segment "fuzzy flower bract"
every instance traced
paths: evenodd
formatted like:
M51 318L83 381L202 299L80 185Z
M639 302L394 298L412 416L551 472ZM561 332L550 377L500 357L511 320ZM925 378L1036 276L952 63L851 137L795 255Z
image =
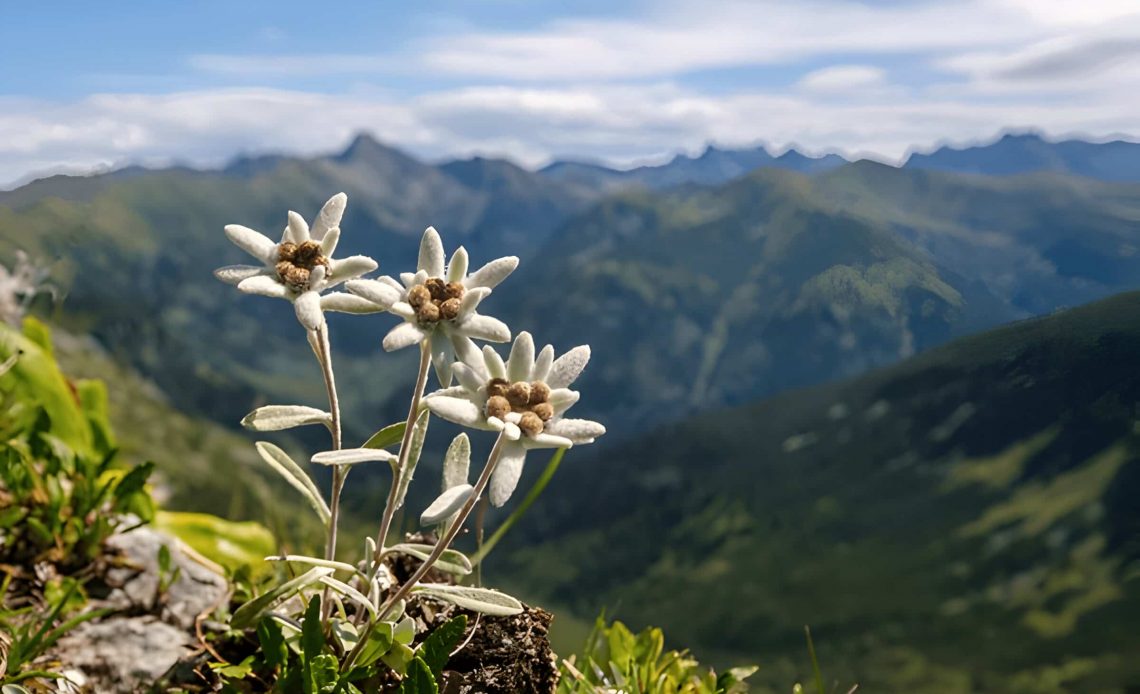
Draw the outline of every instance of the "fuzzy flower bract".
M482 300L518 266L518 257L511 256L495 259L468 275L469 258L466 250L459 246L445 265L445 252L438 232L429 226L421 239L416 273L402 272L399 281L386 275L373 280L354 280L345 285L348 291L405 320L384 337L383 346L386 351L392 351L427 341L437 377L444 388L452 383L452 364L457 356L462 362L478 359L479 353L473 339L495 342L509 342L511 335L508 326L496 318L478 314L477 308Z
M315 330L324 324L323 312L328 310L355 313L370 313L381 310L371 303L351 294L341 292L323 293L335 286L373 271L378 265L373 259L360 255L337 260L332 257L340 237L340 225L348 197L340 192L325 203L311 226L296 212L288 211L288 223L279 243L248 227L235 224L225 226L225 233L232 242L261 262L262 266L238 265L223 267L215 271L216 277L245 293L289 300L294 306L298 319L306 329Z
M502 432L504 438L500 459L490 481L489 494L492 505L502 506L514 492L521 474L527 451L537 448L563 448L590 443L607 431L602 424L590 420L564 418L564 413L579 400L579 393L568 388L577 378L590 360L589 346L578 346L555 360L553 346L547 345L536 356L534 343L530 333L522 332L515 339L509 357L505 362L493 348L485 345L480 360L454 364L453 370L459 385L434 392L425 398L425 403L432 413L454 423L477 429Z

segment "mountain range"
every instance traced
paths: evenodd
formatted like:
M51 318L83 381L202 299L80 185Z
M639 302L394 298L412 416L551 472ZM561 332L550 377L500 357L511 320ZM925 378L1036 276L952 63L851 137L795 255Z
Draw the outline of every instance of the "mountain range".
M389 274L413 266L419 233L430 223L442 232L448 247L465 244L476 263L510 252L523 258L522 268L487 303L487 311L562 348L585 341L607 357L585 374L583 415L624 420L630 431L720 405L744 402L791 388L851 375L898 360L958 335L1140 286L1140 186L1046 172L1009 177L967 175L858 162L808 174L767 166L736 176L745 166L772 159L763 149L743 154L711 149L697 159L679 158L653 175L696 167L734 177L712 185L690 183L654 190L641 186L606 193L497 160L475 159L431 166L362 135L340 154L304 159L269 157L238 160L222 171L132 170L96 177L52 177L0 195L0 256L19 248L54 263L55 281L70 293L59 320L79 332L90 332L114 354L153 380L183 409L232 423L260 402L320 401L321 383L286 304L238 295L209 276L214 267L244 260L219 231L232 222L270 231L281 227L285 208L311 215L332 190L349 193L342 252L373 255ZM341 373L368 385L363 395L348 397L349 431L365 437L379 418L396 419L409 381L410 354L374 358L388 320L351 318L332 322Z

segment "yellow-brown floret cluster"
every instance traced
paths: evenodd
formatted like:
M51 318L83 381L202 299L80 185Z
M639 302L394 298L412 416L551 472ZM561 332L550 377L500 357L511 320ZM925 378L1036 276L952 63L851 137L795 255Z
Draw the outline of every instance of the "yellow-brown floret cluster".
M319 243L312 241L306 241L300 244L295 244L291 242L283 242L278 247L278 261L275 268L281 281L296 291L302 291L308 288L311 272L318 264L329 270L329 261L323 254Z
M462 284L457 282L445 282L437 277L426 280L425 284L412 287L408 292L408 302L416 313L418 321L422 324L428 324L435 323L441 320L451 320L457 317L465 290Z
M487 384L488 399L485 410L487 415L502 419L510 412L520 413L518 427L529 436L535 436L543 431L544 423L553 417L553 406L548 402L551 390L547 384L541 381L526 382L522 381L513 383L501 378L494 378Z

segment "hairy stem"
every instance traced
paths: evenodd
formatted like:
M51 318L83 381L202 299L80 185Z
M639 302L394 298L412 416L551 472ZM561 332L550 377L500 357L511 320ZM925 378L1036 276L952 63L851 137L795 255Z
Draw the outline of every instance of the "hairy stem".
M476 538L477 554L482 554L484 539L485 517L489 501L486 499L482 499L477 506L475 521L475 532ZM475 564L475 584L478 588L482 586L482 563Z
M395 605L406 597L431 569L440 556L447 550L458 535L465 522L481 498L500 459L503 445L506 440L505 434L500 433L477 482L470 496L458 512L455 520L444 534L436 543L431 553L412 576L401 585L399 589L380 606L376 618L371 621L356 646L349 654L342 666L341 671L346 672L351 666L367 641L375 624L383 620Z
M323 324L314 331L316 354L321 367L329 403L331 419L331 430L333 450L342 449L342 431L341 416L332 363L331 346L329 338L327 324ZM325 553L326 560L335 560L338 527L340 499L347 471L345 466L337 465L333 467L332 487L329 507L330 513ZM323 619L327 619L330 613L331 603L328 599L328 589L326 588L322 604Z
M420 345L420 360L416 383L394 472L392 482L376 540L376 551L372 562L378 563L383 553L395 511L398 483L403 474L410 452L410 444L427 380L431 357L429 342L426 338Z

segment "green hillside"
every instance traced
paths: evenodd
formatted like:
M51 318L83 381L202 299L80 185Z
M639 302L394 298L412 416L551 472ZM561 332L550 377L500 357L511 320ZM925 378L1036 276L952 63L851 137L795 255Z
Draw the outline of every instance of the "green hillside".
M742 408L716 411L661 430L607 451L574 453L527 522L508 563L497 557L496 576L510 577L524 590L588 616L602 607L635 624L660 623L672 637L706 656L717 652L725 662L753 659L764 665L758 676L780 692L792 675L805 676L801 625L810 624L829 675L874 692L1125 692L1140 685L1140 562L1140 471L1136 415L1140 394L1140 293L1130 293L1048 317L1019 323L961 340L851 381L792 393Z

